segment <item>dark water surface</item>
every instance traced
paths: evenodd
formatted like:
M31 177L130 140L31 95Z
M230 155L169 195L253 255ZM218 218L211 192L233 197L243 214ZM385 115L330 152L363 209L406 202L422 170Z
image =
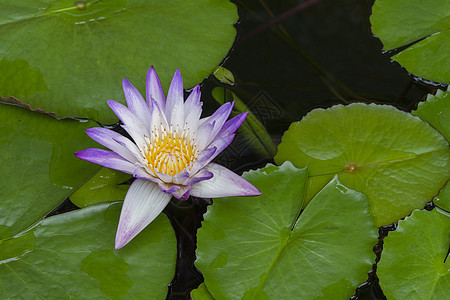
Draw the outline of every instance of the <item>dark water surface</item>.
M435 91L436 87L414 79L398 64L389 60L390 53L382 54L382 43L371 34L369 21L370 11L373 1L365 0L320 0L292 1L251 0L253 1L235 1L239 7L240 21L236 24L238 38L223 65L234 73L236 84L232 87L220 83L213 77L207 78L202 85L202 100L204 104L204 115L210 115L219 106L210 93L217 86L230 89L245 103L267 128L275 144L279 144L282 135L291 123L300 119L314 108L357 102L372 102L390 104L409 112L429 93ZM178 238L178 256L176 274L169 288L167 299L189 299L189 292L203 281L201 273L194 267L196 239L195 234L208 204L203 199L191 198L186 202L173 199L164 211L171 221ZM237 136L235 141L215 160L238 173L263 166L273 159L256 153L246 146L245 140ZM362 284L351 299L385 299L376 276L376 266L368 275L368 282ZM380 229L380 242L373 248L379 259L382 248L382 239L390 231L395 229L395 224ZM65 202L57 211L61 212L73 208L69 202Z

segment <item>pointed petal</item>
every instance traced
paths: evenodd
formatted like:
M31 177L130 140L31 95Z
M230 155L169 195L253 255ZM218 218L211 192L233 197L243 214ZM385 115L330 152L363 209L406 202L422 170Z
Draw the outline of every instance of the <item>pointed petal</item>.
M159 132L161 132L164 127L165 130L169 130L167 120L164 113L162 109L156 101L152 100L153 101L152 103L153 107L151 121L151 127L150 131Z
M117 115L124 125L123 127L131 136L135 142L139 146L145 144L144 136L149 137L149 133L147 129L143 123L138 119L136 115L131 112L127 107L118 102L111 100L106 101L110 107L116 115Z
M208 180L201 181L191 186L191 195L204 198L213 198L235 196L254 196L259 195L262 193L251 184L240 176L220 165L213 163L209 163L204 169L213 173L213 177Z
M216 136L220 130L223 126L226 120L230 114L234 104L234 102L227 102L217 109L215 113L209 117L206 121L201 124L199 128L198 142L200 148L206 148ZM200 130L205 126L209 126L207 125L212 123L213 127L209 132L206 133Z
M146 96L149 107L153 107L150 105L152 104L151 100L153 100L157 102L164 112L166 103L162 87L158 76L153 66L151 66L148 71L147 73L146 86Z
M190 171L190 174L196 174L202 167L206 165L208 161L210 161L216 151L216 148L212 147L214 148L210 148L202 150L199 154L199 156L197 160L192 167Z
M125 159L133 163L137 162L140 155L139 150L136 145L127 138L116 132L108 129L99 127L95 127L86 130L87 135L102 145L110 149L121 156Z
M151 112L149 107L137 89L125 78L123 81L123 88L128 108L133 114L135 114L146 127L148 129L150 128L150 124Z
M183 83L181 75L179 69L175 73L171 83L169 89L167 97L166 108L165 112L167 119L168 123L174 126L179 125L184 125L184 102L183 87Z
M249 112L244 112L227 121L220 130L218 134L218 136L222 136L232 134L240 127L245 120Z
M167 205L171 198L171 195L163 193L158 187L158 185L150 181L142 179L136 179L130 187L125 198L121 213L115 241L115 249L117 250L123 247L157 217Z
M208 164L222 152L233 140L235 136L234 134L230 135L227 135L223 138L214 140L214 141L208 146L213 148L207 148L209 149L215 149L215 151L207 156L205 156L195 162L192 168L192 173L193 173L201 169Z
M197 85L193 90L187 99L184 106L185 116L185 126L188 130L194 137L199 125L199 121L202 111L202 102L200 102L201 93L200 91L200 87Z
M113 152L101 149L90 148L75 153L75 156L79 158L102 166L120 171L129 174L133 174L136 168L136 166L123 158L119 155Z

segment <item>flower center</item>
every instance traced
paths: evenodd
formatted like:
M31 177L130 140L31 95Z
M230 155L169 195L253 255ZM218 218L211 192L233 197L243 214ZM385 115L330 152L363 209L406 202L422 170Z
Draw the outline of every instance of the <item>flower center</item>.
M197 150L194 141L186 136L186 132L180 135L177 131L172 130L168 131L164 129L162 130L156 130L152 131L152 138L148 146L148 150L145 155L147 160L149 169L156 173L157 172L173 176L181 172L186 168L190 168L197 158Z

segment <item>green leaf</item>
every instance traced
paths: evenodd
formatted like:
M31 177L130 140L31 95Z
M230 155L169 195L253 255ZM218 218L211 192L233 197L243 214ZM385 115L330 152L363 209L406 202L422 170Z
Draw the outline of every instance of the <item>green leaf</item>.
M450 82L450 30L445 30L445 31L437 33L411 46L391 58L406 68L408 72L420 77L428 79L437 82L449 84Z
M126 194L129 188L128 184L121 184L132 178L132 175L106 168L102 168L88 181L75 192L69 199L77 206L82 207L103 202L113 202L115 201L124 200Z
M106 103L107 99L123 100L122 79L127 78L143 93L145 85L145 75L149 66L154 65L164 87L167 88L176 69L180 69L187 88L199 83L214 70L226 55L234 40L236 32L233 25L238 19L236 6L228 1L218 0L206 0L190 1L178 0L166 1L122 0L86 1L86 9L78 9L74 0L27 0L23 1L0 0L0 35L2 39L0 46L0 95L4 98L13 96L22 102L55 114L59 117L80 117L91 118L104 123L114 123L117 119Z
M293 123L283 137L275 159L278 164L288 160L298 167L308 167L310 174L306 198L308 202L330 180L337 174L343 185L368 195L371 205L371 211L375 216L377 226L390 224L410 214L413 209L421 208L435 196L450 176L450 149L447 140L427 123L418 118L389 106L372 104L368 105L356 103L346 106L338 105L326 110L322 109L313 110L299 122Z
M218 66L216 70L213 73L214 77L222 83L225 84L230 85L234 85L235 83L235 79L233 73L229 70L221 66Z
M0 175L2 179L0 183L0 227L0 238L12 236L33 224L48 213L77 189L80 185L94 174L99 169L97 165L85 162L76 158L73 153L97 145L85 134L85 129L95 126L93 122L81 122L73 120L57 120L49 115L33 112L16 106L0 104L0 130L2 134L0 141Z
M137 299L164 299L167 292L167 287L173 276L176 259L176 239L169 221L163 214L158 217L128 245L118 251L114 251L114 238L119 216L121 205L115 202L114 204L101 204L44 219L30 230L12 238L0 242L0 290L3 298L12 299L16 298L27 299Z
M450 139L450 92L448 88L445 92L438 90L435 95L428 95L426 101L419 103L417 110L411 112L412 114L417 116L426 121L444 135L448 141ZM440 192L433 202L440 207L450 212L450 188L448 183Z
M195 300L215 300L215 299L211 294L204 283L203 283L196 289L192 290L190 294L192 299Z
M445 136L447 140L450 140L450 90L448 89L444 92L440 90L437 90L436 95L428 95L426 101L419 103L417 110L412 111L412 114L417 116L426 121L440 132Z
M244 173L244 177L262 192L261 196L249 198L241 197L214 199L214 204L209 207L197 237L198 244L196 265L204 275L205 283L213 298L221 299L347 299L353 294L356 287L365 280L375 258L372 248L377 240L377 230L374 226L367 199L363 194L348 189L335 180L331 181L311 202L298 218L302 205L307 174L307 169L296 169L289 161L278 167L269 165L260 170Z
M235 101L232 113L232 117L245 112L249 112L244 123L240 127L238 130L245 138L248 145L262 157L274 157L276 151L276 147L273 142L271 137L264 126L254 114L250 110L241 99L232 92L227 89L217 87L212 90L212 95L217 102L221 105L227 102Z
M414 211L411 216L399 222L397 230L391 233L385 238L381 260L378 264L377 272L383 291L388 299L409 299L414 300L437 299L447 299L450 292L450 260L447 255L450 243L450 217L436 210L430 212L424 211Z
M448 30L450 22L450 2L438 0L376 0L372 8L372 15L370 19L372 26L372 32L380 38L384 46L383 50L389 50L403 46L424 39L395 56L393 58L405 67L409 72L421 77L438 82L450 83L450 63L449 59L450 47L450 31Z

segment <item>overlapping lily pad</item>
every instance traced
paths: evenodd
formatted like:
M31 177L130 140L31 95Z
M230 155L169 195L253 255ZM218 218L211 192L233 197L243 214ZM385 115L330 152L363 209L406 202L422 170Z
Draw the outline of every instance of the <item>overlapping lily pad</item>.
M418 116L423 120L428 122L449 140L450 140L450 91L448 88L447 91L437 90L436 95L428 95L426 101L419 103L417 110L412 111L412 114Z
M388 299L409 299L413 300L434 299L447 299L450 292L450 261L448 254L450 243L450 216L436 210L432 211L415 211L411 216L400 222L396 231L390 233L384 240L384 247L377 271L383 291Z
M122 184L131 179L132 175L106 168L102 168L88 181L75 192L70 198L73 203L80 207L91 205L104 202L111 202L123 200L129 188L129 184Z
M307 201L313 197L323 186L337 174L344 185L361 192L369 197L371 204L371 211L376 216L376 226L387 225L408 215L413 209L421 208L435 196L450 176L450 149L447 140L427 123L414 116L400 111L391 106L370 104L370 105L356 103L346 106L338 105L326 110L318 109L311 112L299 122L293 123L284 135L274 160L279 164L287 160L291 161L298 167L309 167L310 177L308 181Z
M450 83L450 32L449 28L450 20L450 2L438 0L376 0L372 9L372 15L370 19L372 26L372 32L380 38L384 46L384 50L389 50L410 44L416 42L416 43L405 50L394 56L392 58L404 66L409 72L421 77L438 82L446 83Z
M84 5L72 0L17 1L13 0L0 0L0 70L0 96L4 98L12 96L23 102L61 117L71 116L92 118L103 123L114 123L117 119L106 104L106 99L123 100L122 79L127 78L143 92L146 72L151 65L155 66L164 87L167 87L176 69L181 69L186 88L200 83L225 57L235 38L234 24L238 19L236 6L228 1L219 0L175 1L106 0L102 1L95 0L83 1Z
M115 203L97 205L45 219L30 230L0 243L0 290L3 299L121 299L164 299L167 293L167 286L174 275L176 256L176 239L169 221L165 215L161 215L127 246L118 251L114 251L114 238L119 216L121 204Z
M48 213L78 188L82 183L90 178L100 167L77 159L72 153L97 145L85 134L85 129L93 126L94 122L81 122L73 120L58 120L48 115L34 112L16 106L0 104L0 129L1 133L0 144L0 204L0 239L14 235L36 222Z
M418 116L423 120L428 122L441 133L445 136L447 140L450 140L450 90L444 91L438 90L435 95L428 95L427 100L424 102L419 103L417 110L411 112L412 114ZM445 187L434 200L434 203L441 208L450 212L450 186L448 183Z
M197 237L198 244L196 265L204 275L206 285L213 298L221 299L347 299L353 294L356 287L365 280L375 258L372 248L377 240L377 232L370 213L368 199L362 194L348 189L334 179L315 197L298 218L302 204L307 176L307 169L296 169L291 163L287 162L279 167L269 165L260 170L244 173L243 177L252 183L262 192L261 196L250 198L239 197L215 199L213 205L209 207Z

